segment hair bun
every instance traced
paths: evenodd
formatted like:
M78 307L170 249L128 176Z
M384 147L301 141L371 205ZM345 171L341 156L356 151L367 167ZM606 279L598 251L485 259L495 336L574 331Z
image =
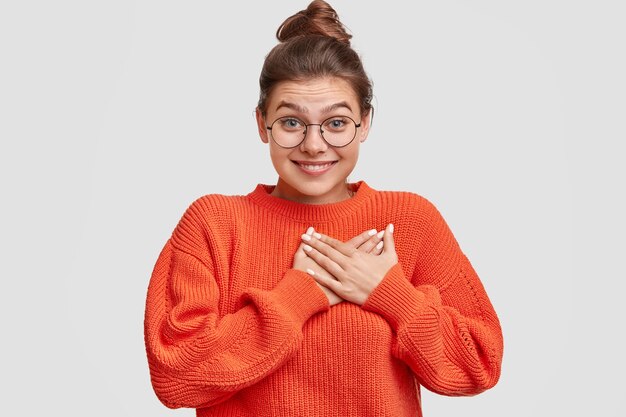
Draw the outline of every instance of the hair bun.
M306 9L301 11L286 19L277 30L276 36L280 42L284 42L295 37L311 35L319 35L333 38L343 43L350 45L350 40L353 35L348 34L345 27L340 21L336 12L329 4L322 0L313 0Z

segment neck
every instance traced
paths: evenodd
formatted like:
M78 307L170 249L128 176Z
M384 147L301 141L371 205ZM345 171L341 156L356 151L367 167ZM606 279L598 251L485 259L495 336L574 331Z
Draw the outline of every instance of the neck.
M346 182L325 194L320 196L304 194L286 183L279 178L278 182L270 194L270 195L287 200L293 201L306 204L328 204L335 203L349 199L353 197L354 193L350 188L349 184Z

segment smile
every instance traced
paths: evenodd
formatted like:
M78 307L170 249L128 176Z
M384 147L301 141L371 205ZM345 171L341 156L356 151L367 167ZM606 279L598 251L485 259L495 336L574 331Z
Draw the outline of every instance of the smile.
M339 161L335 161L323 164L305 164L294 161L293 162L297 165L305 172L308 174L321 174L327 171L334 165Z

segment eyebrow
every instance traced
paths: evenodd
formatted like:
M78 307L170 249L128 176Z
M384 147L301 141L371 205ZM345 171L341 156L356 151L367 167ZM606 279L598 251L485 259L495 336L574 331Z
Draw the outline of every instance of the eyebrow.
M276 108L276 111L283 107L291 109L296 111L300 113L308 113L308 109L294 103L289 102L282 100ZM332 104L321 109L321 113L328 113L337 109L338 108L347 108L352 113L352 109L346 101L342 101L337 103Z

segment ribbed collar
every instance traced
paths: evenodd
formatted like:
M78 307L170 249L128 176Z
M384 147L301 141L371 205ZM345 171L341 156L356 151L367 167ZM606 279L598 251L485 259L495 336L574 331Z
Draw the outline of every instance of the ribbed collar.
M261 184L260 182L253 191L246 196L255 203L270 210L275 213L297 220L323 222L328 221L351 214L360 207L363 203L374 195L376 190L367 185L366 181L362 180L355 183L348 183L349 188L355 193L352 197L342 201L334 203L322 204L311 204L295 202L271 195L275 185Z

